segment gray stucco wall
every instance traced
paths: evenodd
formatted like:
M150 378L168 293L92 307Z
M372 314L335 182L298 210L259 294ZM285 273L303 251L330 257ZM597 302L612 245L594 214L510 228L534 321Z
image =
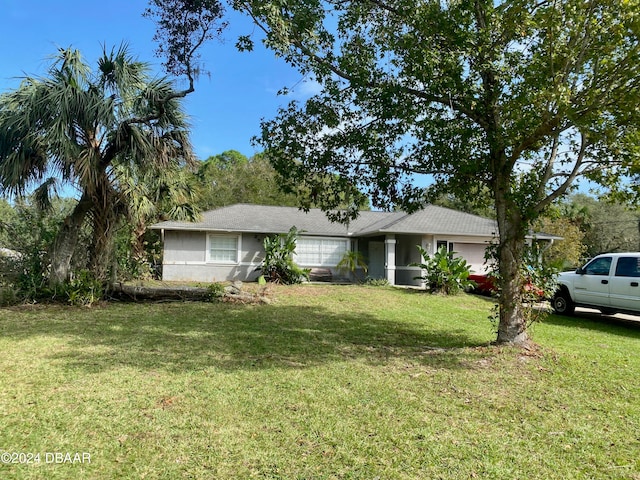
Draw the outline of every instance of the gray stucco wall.
M162 278L166 281L188 281L211 282L230 280L255 281L260 274L254 270L260 265L263 258L262 238L251 234L241 234L241 241L240 262L227 264L211 263L207 262L207 232L166 231L164 237L164 252ZM233 237L238 234L228 234Z
M164 252L163 263L176 263L183 264L186 262L205 262L206 248L206 236L204 232L166 231L164 238Z

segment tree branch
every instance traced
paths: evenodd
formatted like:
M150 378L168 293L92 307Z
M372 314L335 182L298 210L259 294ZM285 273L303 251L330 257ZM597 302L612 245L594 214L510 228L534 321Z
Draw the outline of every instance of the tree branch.
M553 191L545 198L536 205L535 210L538 214L546 208L552 203L566 193L577 177L582 174L581 169L582 168L586 152L589 145L585 135L581 132L581 146L572 171L567 175L565 181Z

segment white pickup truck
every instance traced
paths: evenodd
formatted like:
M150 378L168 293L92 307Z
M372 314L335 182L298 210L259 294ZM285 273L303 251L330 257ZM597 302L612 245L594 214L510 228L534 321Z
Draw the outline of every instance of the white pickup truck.
M574 272L566 272L559 274L558 280L559 286L552 300L552 307L557 314L572 315L576 306L595 308L606 314L623 313L640 314L640 252L632 253L616 253L597 255L585 265Z

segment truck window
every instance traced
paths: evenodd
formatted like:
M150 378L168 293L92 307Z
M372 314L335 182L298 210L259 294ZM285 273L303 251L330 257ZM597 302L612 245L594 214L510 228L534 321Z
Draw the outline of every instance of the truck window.
M616 267L615 276L620 277L640 277L640 257L619 257Z
M584 268L584 273L588 275L609 275L609 273L612 261L612 257L600 257L587 264Z

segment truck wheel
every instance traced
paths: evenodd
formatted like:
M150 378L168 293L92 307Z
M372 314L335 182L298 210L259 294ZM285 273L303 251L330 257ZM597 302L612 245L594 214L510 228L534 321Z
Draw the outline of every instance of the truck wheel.
M575 306L568 292L564 290L559 290L554 296L552 300L552 307L555 313L562 315L572 315L575 310Z

